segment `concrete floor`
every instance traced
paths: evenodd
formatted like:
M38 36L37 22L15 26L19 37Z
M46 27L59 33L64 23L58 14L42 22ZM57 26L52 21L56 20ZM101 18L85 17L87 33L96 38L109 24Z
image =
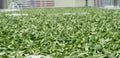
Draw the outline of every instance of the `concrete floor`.
M12 11L19 11L21 9L0 9L0 12Z

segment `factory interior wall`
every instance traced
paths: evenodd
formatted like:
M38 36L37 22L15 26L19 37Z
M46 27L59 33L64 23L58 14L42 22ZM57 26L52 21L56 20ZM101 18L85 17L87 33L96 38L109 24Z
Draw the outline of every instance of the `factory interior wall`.
M95 3L94 0L88 0L88 6L90 6L94 7L95 4L93 3Z
M4 8L7 9L8 7L8 1L6 0L4 0Z
M55 7L81 7L85 6L85 0L55 0ZM88 0L88 6L94 6L94 0Z
M75 0L55 0L55 7L72 7L77 6L75 4Z
M75 3L77 7L85 6L85 0L76 0L76 3Z

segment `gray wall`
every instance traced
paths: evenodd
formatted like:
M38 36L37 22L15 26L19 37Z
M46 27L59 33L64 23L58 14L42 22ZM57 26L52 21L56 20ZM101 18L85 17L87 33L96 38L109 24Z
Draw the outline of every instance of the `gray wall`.
M0 0L0 9L3 9L4 7L4 0Z

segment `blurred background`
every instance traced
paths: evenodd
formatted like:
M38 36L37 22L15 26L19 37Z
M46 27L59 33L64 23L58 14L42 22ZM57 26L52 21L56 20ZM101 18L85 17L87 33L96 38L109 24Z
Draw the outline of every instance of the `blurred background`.
M120 0L0 0L0 9L11 9L26 8L47 8L62 7L100 7L107 8L105 7L112 8L119 8L120 6Z

